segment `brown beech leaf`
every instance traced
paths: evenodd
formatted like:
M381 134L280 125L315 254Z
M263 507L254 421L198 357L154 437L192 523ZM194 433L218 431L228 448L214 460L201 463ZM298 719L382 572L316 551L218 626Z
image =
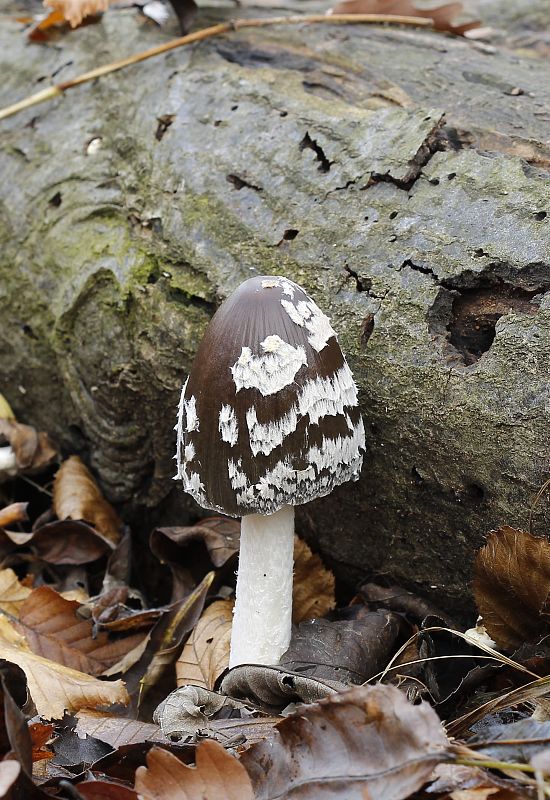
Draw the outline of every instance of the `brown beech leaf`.
M32 590L21 583L16 574L11 568L0 570L0 609L14 617L18 617L20 606L27 598L31 594Z
M47 719L61 719L65 711L74 712L84 708L93 708L115 704L126 704L130 701L122 680L110 682L99 680L84 673L68 668L23 649L0 640L0 658L16 665L22 669L27 679L28 689L39 715Z
M487 632L500 648L513 649L542 636L549 631L548 598L550 591L550 542L546 539L536 537L529 533L506 526L490 533L485 546L478 551L474 566L473 590L476 603Z
M90 523L102 534L114 544L120 540L122 523L112 506L106 501L93 477L78 456L71 456L61 466L56 475L53 490L53 507L56 514L59 519L83 520Z
M86 523L77 521L67 520L53 522L41 526L31 533L21 533L10 531L0 530L0 554L4 556L21 548L31 549L37 557L50 564L63 565L79 565L89 563L113 551L112 544L103 536Z
M98 634L93 638L93 621L79 618L77 614L80 604L66 599L49 587L43 586L33 590L20 607L16 628L25 638L32 652L70 668L95 676L99 675L118 661L141 642L143 638L142 634L134 635L113 641L103 632Z
M9 525L23 521L28 520L27 512L28 502L15 502L1 509L0 510L0 528L3 528Z
M18 469L25 472L38 472L51 464L57 456L57 451L46 433L36 431L32 426L24 425L13 420L0 417L0 434L6 438L14 452Z
M428 780L435 766L446 759L447 739L435 711L425 703L414 706L408 702L404 694L394 687L379 684L374 686L360 686L345 692L332 695L316 704L304 707L278 724L275 729L277 735L268 742L257 743L241 755L241 762L250 776L257 800L291 797L295 800L311 800L328 795L333 800L398 800L409 797Z
M176 682L178 687L183 685L190 684L208 689L213 689L218 678L228 667L232 624L233 600L220 600L213 603L205 609L176 663Z
M330 13L337 14L374 14L399 15L426 18L432 20L433 25L436 30L462 35L467 31L480 26L479 20L464 23L454 24L454 20L463 10L462 2L450 2L437 7L429 8L418 8L412 0L344 0L331 9Z
M77 783L78 796L86 800L139 800L138 796L134 790L122 784L104 780L95 780Z
M334 576L329 570L325 568L318 554L314 554L306 543L295 536L294 545L294 569L293 602L292 616L295 624L309 619L322 617L335 607L335 581Z
M250 780L245 768L218 743L207 739L196 748L196 767L190 767L182 763L171 753L158 747L152 748L147 757L147 767L139 767L136 773L135 789L143 800L204 800L254 800L254 794Z
M81 710L76 716L78 721L75 730L79 736L88 735L107 743L116 749L125 745L147 742L171 743L169 738L164 735L158 725L105 714L89 710Z

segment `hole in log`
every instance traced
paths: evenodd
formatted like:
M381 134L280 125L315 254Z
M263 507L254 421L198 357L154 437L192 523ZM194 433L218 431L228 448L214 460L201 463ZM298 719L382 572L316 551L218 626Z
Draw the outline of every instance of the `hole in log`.
M461 355L465 364L472 364L490 349L495 337L495 327L498 320L503 316L511 312L535 315L539 308L531 303L532 298L536 295L536 291L530 292L504 283L490 288L463 289L453 301L451 320L447 327L450 342Z

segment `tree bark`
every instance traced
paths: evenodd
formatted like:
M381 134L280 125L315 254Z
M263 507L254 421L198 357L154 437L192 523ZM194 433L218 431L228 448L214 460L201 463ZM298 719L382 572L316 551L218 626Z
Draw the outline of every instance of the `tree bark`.
M457 609L467 601L473 553L489 529L504 524L527 527L532 498L547 476L550 435L550 205L548 196L550 64L542 59L432 32L388 27L336 27L321 25L244 31L177 51L109 76L2 123L0 130L0 360L3 392L20 418L56 435L65 452L80 452L98 475L107 494L134 518L149 507L147 521L184 522L192 506L171 479L178 394L205 326L220 301L251 274L284 274L302 284L331 318L360 387L369 445L362 480L302 509L297 524L343 577L356 581L376 573L433 590L441 606ZM98 65L155 44L171 35L143 22L134 9L111 10L99 24L81 28L44 47L26 44L20 23L7 21L0 31L3 105ZM549 504L544 498L533 513L534 531L544 533ZM232 16L235 8L203 11L199 25ZM238 13L261 14L266 10L245 8Z

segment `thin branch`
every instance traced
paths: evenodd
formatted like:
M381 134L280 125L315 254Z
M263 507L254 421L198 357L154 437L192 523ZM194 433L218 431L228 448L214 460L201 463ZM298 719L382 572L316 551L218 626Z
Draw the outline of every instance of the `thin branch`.
M33 106L63 95L67 90L180 47L246 28L256 28L280 25L315 24L377 24L388 23L421 27L432 27L432 20L423 18L397 15L355 14L313 14L263 18L241 19L208 27L175 39L120 60L98 67L70 80L54 85L0 110L0 120L5 119Z

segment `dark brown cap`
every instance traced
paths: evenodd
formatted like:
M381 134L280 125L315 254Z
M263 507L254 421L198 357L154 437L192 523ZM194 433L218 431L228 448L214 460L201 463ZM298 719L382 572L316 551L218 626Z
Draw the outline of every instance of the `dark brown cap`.
M201 506L235 516L273 513L285 505L299 505L331 492L336 485L359 476L364 448L364 429L357 403L357 388L328 319L302 288L286 278L264 276L248 279L222 304L207 328L181 396L178 421L177 478L183 480L184 488Z

